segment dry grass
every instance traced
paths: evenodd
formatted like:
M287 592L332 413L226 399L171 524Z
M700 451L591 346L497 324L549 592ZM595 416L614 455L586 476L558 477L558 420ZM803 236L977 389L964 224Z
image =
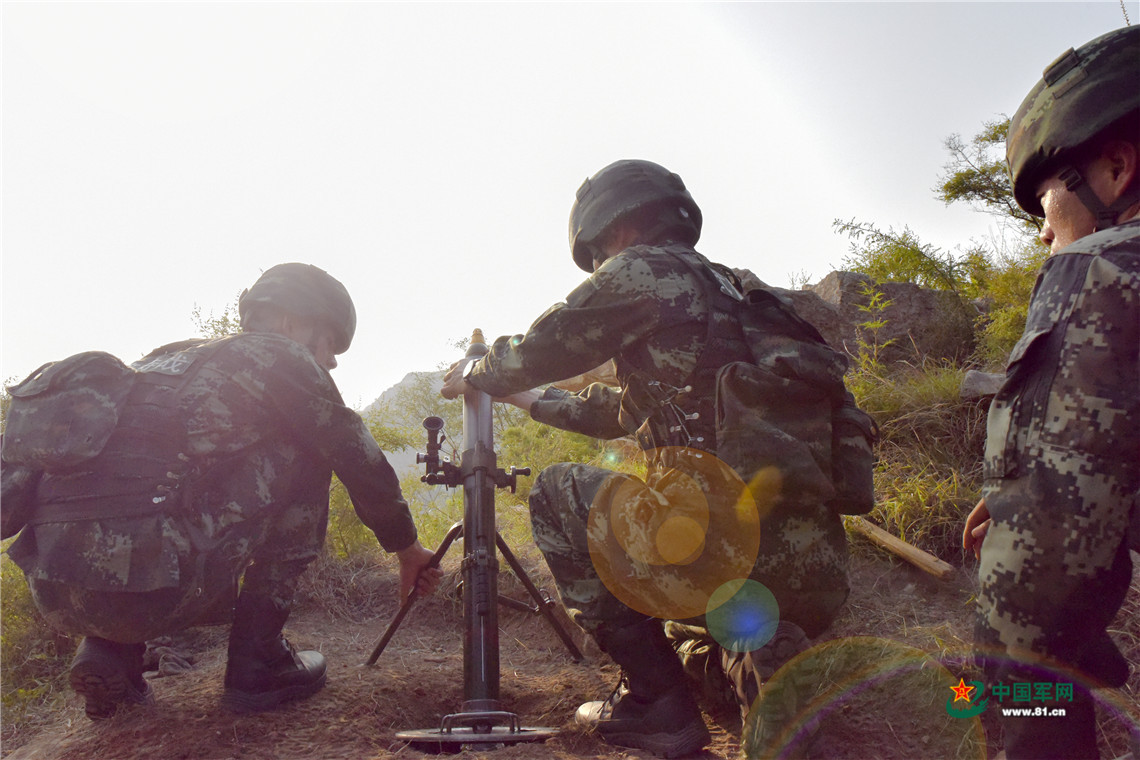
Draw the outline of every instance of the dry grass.
M987 404L957 398L964 369L941 366L921 368L899 363L888 370L880 365L865 367L852 377L850 384L859 402L879 423L881 439L875 476L877 505L868 518L889 532L949 562L961 565L961 525L980 494Z
M398 564L394 557L377 548L338 558L328 553L312 563L300 579L296 601L297 607L309 607L320 610L334 619L356 622L371 618L392 607L393 601L386 582L393 574L398 573Z
M1131 666L1130 677L1124 686L1117 690L1105 690L1097 692L1097 696L1111 701L1110 705L1102 704L1098 714L1098 741L1102 748L1102 756L1107 758L1122 757L1129 748L1133 751L1140 749L1140 563L1136 563L1137 554L1133 553L1134 564L1132 581L1126 598L1112 625L1108 629L1113 640ZM1130 746L1126 728L1127 719L1131 719L1134 744ZM1111 713L1118 711L1124 713L1124 719L1119 719Z

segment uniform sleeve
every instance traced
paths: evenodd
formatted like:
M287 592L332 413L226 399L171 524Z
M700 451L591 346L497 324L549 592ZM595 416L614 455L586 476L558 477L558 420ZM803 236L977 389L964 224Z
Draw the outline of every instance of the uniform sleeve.
M497 338L488 354L478 362L466 379L471 385L493 396L507 395L582 374L610 360L659 327L662 316L657 274L645 258L625 254L610 260L568 296L565 302L553 306L533 323L525 335ZM595 437L614 438L628 433L617 422L621 391L596 384L577 394L548 391L531 412L535 420Z
M532 405L531 415L536 421L562 429L600 439L615 439L628 433L618 422L622 390L595 382L576 394L552 386L546 389L542 397Z
M282 341L286 349L277 352L277 359L266 383L266 396L277 407L281 420L297 443L321 457L338 476L347 489L357 514L363 523L374 532L383 548L390 552L404 549L416 540L417 532L394 470L359 415L345 405L329 373L319 366L304 347L291 341Z

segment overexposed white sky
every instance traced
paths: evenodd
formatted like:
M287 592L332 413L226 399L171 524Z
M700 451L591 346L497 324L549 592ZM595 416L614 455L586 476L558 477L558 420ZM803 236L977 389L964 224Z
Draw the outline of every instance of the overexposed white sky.
M705 214L700 251L783 288L802 273L815 283L842 262L849 243L830 226L836 217L911 228L925 240L949 251L998 231L988 216L937 202L932 189L948 157L942 140L954 132L970 138L985 121L1012 114L1046 65L1067 49L1126 23L1119 0L1093 2L759 3L546 3L4 2L2 6L2 330L0 380L20 379L43 363L86 350L106 350L130 362L159 344L193 336L192 309L218 314L267 267L290 260L317 264L347 284L360 316L355 342L333 374L348 404L362 408L407 374L459 358L452 344L479 326L489 337L518 332L582 280L567 250L567 219L575 191L584 178L618 158L653 159L681 175ZM1140 1L1123 4L1133 24L1140 22Z

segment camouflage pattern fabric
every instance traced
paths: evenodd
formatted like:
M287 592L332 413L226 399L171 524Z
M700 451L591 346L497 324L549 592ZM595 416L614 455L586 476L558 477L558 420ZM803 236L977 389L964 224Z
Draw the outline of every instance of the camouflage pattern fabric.
M105 452L69 475L44 474L32 520L8 552L20 566L46 619L64 630L120 641L139 641L186 626L232 595L242 571L245 588L289 604L298 576L322 549L327 523L329 482L334 469L351 495L358 515L388 551L400 550L415 541L416 531L395 474L359 416L344 404L331 378L303 345L273 334L247 333L214 341L189 341L160 348L134 365L141 373L180 373L209 351L180 392L178 405L186 430L165 482L149 492L114 491L142 455L111 439ZM101 498L101 491L121 494L109 503Z
M1122 603L1131 575L1127 533L1140 485L1140 219L1085 237L1045 262L1032 295L1025 332L1011 354L1004 384L989 411L984 493L992 521L981 551L977 638L979 654L991 678L1046 680L1050 667L1075 668L1095 684L1122 685L1128 666L1104 630ZM1042 747L1052 741L1046 728L1072 721L1029 721ZM1071 681L1072 675L1056 675L1058 680Z
M624 541L628 554L615 551L598 532L599 512L617 524L615 501L626 515L641 517L650 541L657 547L667 546L662 530L651 527L678 499L684 482L702 483L701 475L678 462L677 466L652 470L646 483L631 475L582 464L562 463L542 471L531 489L530 503L533 537L546 559L571 618L591 633L603 626L622 627L645 616L689 620L704 626L703 611L713 593L735 578L752 578L771 591L779 605L779 618L796 624L812 637L822 634L838 613L848 594L846 540L841 521L823 505L784 502L763 512L748 532L736 531L735 504L714 493L706 493L711 513L699 558L670 561L668 556L643 558Z
M39 470L69 469L99 454L117 424L119 411L131 386L130 380L135 373L118 358L104 352L85 352L42 366L22 382L7 389L12 401L5 421L2 452L4 462Z
M786 672L779 682L771 681L773 674L812 645L800 628L783 624L769 642L756 651L740 652L723 649L705 627L673 621L665 623L665 633L675 648L688 678L694 683L711 712L722 713L739 710L747 731L749 714L764 688L764 699L759 706L761 723L767 724L770 732L774 726L784 728L799 715L823 676L817 669L803 662Z
M466 377L470 385L497 397L587 372L613 358L621 388L595 384L575 393L549 387L530 410L534 420L606 440L634 433L648 456L648 480L583 464L560 464L541 472L530 492L533 536L548 561L570 615L590 631L629 624L648 615L665 619L674 617L678 599L707 588L708 578L695 569L708 553L739 564L738 572L769 587L779 602L781 619L793 619L814 637L834 619L847 595L846 540L840 518L821 505L772 488L772 477L748 485L718 473L731 468L709 466L715 446L708 414L691 421L690 433L704 451L659 450L660 432L670 427L658 404L646 403L668 389L683 385L693 373L707 341L709 305L702 284L688 265L666 252L697 257L684 246L633 246L607 261L563 302L549 309L524 335L500 337ZM607 510L609 528L630 555L622 572L599 570L599 509ZM689 511L673 520L660 518L663 510L687 510L676 502L680 493L693 504L704 504L707 520ZM713 408L711 384L691 390L691 402L700 408ZM720 347L724 362L749 360L746 345ZM634 536L639 518L646 534L655 521L662 530L655 536ZM630 535L624 535L614 511L619 506ZM646 587L645 578L658 578L660 594ZM636 608L630 608L628 588L637 585ZM727 526L750 526L733 535ZM741 491L753 491L742 501Z
M1074 51L1070 49L1046 68L1041 79L1026 97L1011 120L1007 140L1007 156L1016 200L1023 209L1037 216L1044 216L1040 199L1036 196L1037 186L1047 173L1061 168L1061 161L1073 161L1071 153L1130 112L1134 112L1140 103L1140 89L1136 85L1140 72L1140 27L1126 26L1095 38ZM1132 196L1119 211L1135 200Z

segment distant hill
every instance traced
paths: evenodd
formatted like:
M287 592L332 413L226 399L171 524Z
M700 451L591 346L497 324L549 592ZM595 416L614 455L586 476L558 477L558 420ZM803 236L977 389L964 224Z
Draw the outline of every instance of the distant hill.
M390 422L411 427L420 427L423 419L410 411L404 413L399 401L401 396L414 390L422 383L430 383L431 390L437 393L442 386L442 379L445 373L444 369L434 371L410 372L398 383L385 390L379 397L361 411L363 415L386 407L386 416ZM410 448L399 451L385 451L386 456L400 477L411 471L417 471L423 467L416 464L416 454L426 447L426 432L421 443L417 448Z

